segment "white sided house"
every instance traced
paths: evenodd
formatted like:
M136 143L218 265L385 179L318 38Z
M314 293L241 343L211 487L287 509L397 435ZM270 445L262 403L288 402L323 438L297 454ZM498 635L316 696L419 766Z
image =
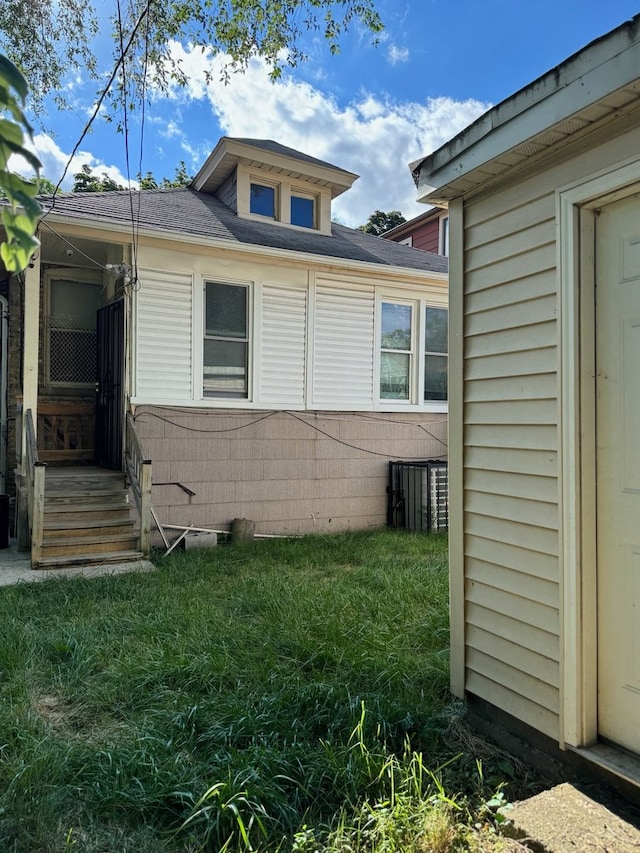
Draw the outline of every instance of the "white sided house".
M559 745L638 783L640 775L640 15L596 41L485 114L455 138L413 167L422 201L448 204L451 227L450 374L450 527L453 690L491 719L498 709Z
M149 549L150 507L161 524L225 531L236 517L252 520L257 534L294 534L384 526L387 519L388 460L421 460L447 457L447 259L397 244L331 222L331 201L349 188L357 175L270 141L222 138L188 188L64 195L49 203L40 228L41 250L22 280L9 283L10 340L15 363L25 365L9 377L10 406L18 400L23 414L18 432L18 492L23 541L31 540L34 566L70 560L62 540L73 540L84 560L91 551L80 530L70 531L55 500L65 491L65 478L81 473L78 495L91 493L93 474L113 469L112 491L122 491L121 471L129 478L143 513L141 545L134 547L129 531L112 522L130 551ZM101 526L98 509L87 512L88 529ZM39 496L40 469L44 469L45 497ZM118 550L112 540L103 549L114 558ZM102 487L94 502L106 503Z

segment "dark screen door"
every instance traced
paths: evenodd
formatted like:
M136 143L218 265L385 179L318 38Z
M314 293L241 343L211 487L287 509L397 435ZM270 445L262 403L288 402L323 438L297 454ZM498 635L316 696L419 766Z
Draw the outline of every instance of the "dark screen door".
M124 377L124 300L120 299L98 310L97 315L97 388L96 411L96 463L102 467L120 469L122 465L122 450L124 395L123 381Z

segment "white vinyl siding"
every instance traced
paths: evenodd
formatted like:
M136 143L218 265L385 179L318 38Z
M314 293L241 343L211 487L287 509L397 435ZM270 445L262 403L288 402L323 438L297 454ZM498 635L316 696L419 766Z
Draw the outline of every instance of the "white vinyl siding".
M319 407L350 408L373 408L374 308L374 288L347 289L348 285L318 282L316 290L313 363L314 367L312 404Z
M260 383L260 401L278 406L290 406L299 407L304 404L305 384L305 361L307 294L305 290L264 284L261 293L261 311L262 323L259 359Z
M140 288L136 295L136 356L136 397L149 399L187 401L192 397L193 368L192 359L192 276L186 273L140 270Z
M549 735L558 737L559 693L559 625L557 397L555 206L552 191L542 193L534 180L516 192L507 189L488 200L480 198L465 205L465 264L464 317L453 320L463 324L465 336L464 367L464 541L466 637L466 689Z

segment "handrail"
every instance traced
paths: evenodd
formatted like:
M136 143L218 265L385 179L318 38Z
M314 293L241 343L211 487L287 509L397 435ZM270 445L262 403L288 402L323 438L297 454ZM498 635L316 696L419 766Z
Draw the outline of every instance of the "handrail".
M37 446L32 410L27 408L25 424L26 440L27 465L32 465L40 462Z
M31 543L31 557L32 567L36 567L41 563L44 529L44 501L46 464L39 459L32 409L27 409L25 415L25 473L27 492L27 509Z
M145 458L140 441L135 429L135 422L131 413L127 413L126 419L125 442L125 466L138 511L140 523L140 549L146 556L150 549L151 508L152 466L151 460Z

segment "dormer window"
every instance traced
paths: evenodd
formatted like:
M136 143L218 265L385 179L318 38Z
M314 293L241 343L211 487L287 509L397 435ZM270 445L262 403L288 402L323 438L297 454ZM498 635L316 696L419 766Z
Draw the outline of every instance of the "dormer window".
M331 202L352 185L357 175L270 140L238 139L223 137L189 186L196 191L215 194L220 201L241 217L276 224L280 227L318 232L328 236L332 236Z
M290 214L290 222L291 224L308 228L316 228L316 199L313 195L299 192L293 191L291 195Z
M251 182L250 189L250 213L262 216L272 219L276 219L276 190L275 186Z

